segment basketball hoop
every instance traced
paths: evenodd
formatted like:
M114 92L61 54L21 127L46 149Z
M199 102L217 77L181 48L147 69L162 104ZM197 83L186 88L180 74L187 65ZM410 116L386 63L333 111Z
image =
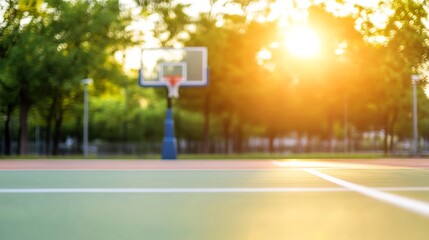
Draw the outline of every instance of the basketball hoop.
M163 79L166 83L166 85L168 89L168 97L171 98L178 98L179 96L179 91L178 91L180 84L181 81L182 83L183 78L182 76L172 75L165 75L167 76L163 76Z
M141 67L139 73L139 84L143 87L162 87L166 86L168 90L166 117L164 123L164 137L162 142L161 153L162 159L177 159L177 141L174 135L173 103L172 98L179 98L179 87L195 87L206 86L208 83L208 76L207 47L186 47L184 48L143 48L141 54Z

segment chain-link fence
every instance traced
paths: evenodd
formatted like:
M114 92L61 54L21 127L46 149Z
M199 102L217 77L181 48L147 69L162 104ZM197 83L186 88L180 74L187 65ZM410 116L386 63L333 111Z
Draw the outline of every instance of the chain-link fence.
M271 141L266 138L251 138L246 141L240 143L241 145L237 147L237 142L231 141L212 140L205 144L200 141L189 141L181 139L177 141L178 154L196 154L200 153L223 154L250 153L270 153L283 154L308 153L367 153L382 154L385 152L383 140L353 140L347 141L340 139L329 140L282 138L276 138ZM162 143L150 141L150 142L127 143L119 142L100 142L96 141L89 143L89 154L93 156L105 156L126 155L135 156L160 154ZM405 156L413 154L413 148L411 140L395 141L389 155ZM82 144L66 141L60 144L58 154L61 155L82 155ZM28 145L28 155L51 155L52 150L41 142L30 142ZM422 139L419 144L418 155L429 155L429 142ZM18 151L18 144L14 141L11 145L11 151L12 155L17 155ZM4 144L0 144L1 155L4 155Z

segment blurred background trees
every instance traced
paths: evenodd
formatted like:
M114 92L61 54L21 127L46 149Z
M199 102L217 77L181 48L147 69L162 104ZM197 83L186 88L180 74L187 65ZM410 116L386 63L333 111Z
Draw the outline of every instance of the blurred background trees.
M412 74L419 74L421 78L418 89L419 131L423 148L429 137L429 102L425 93L428 51L427 1L381 0L365 6L357 1L297 1L227 0L209 1L203 6L200 1L159 0L155 1L84 1L37 0L31 1L3 0L0 4L1 19L0 26L0 107L3 123L1 127L1 154L50 154L81 153L83 106L83 89L79 81L90 76L95 82L90 88L90 141L100 154L136 154L157 153L162 137L166 89L139 88L136 81L139 58L131 59L130 49L143 47L164 47L207 46L209 55L210 83L206 88L180 89L180 99L175 101L176 134L181 152L206 153L344 151L380 150L388 154L408 149L412 133ZM317 35L318 47L313 55L299 54L311 50L310 35L300 35L295 32L308 29ZM301 45L294 46L294 36Z

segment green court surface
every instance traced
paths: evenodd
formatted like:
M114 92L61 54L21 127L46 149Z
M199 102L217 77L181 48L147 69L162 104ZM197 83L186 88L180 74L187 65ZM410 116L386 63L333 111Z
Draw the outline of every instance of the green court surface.
M325 166L308 162L304 165L294 164L285 166L272 163L272 168L247 168L244 161L241 167L228 169L228 162L222 161L223 169L174 169L170 168L101 170L87 169L7 169L0 170L0 240L48 240L52 239L71 240L119 239L142 240L196 240L323 239L429 239L429 167L388 167L382 166L329 164Z

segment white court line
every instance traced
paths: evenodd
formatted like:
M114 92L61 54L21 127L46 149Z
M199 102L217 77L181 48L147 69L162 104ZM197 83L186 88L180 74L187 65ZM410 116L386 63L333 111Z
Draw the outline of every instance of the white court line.
M21 188L7 189L0 189L0 193L257 193L284 192L346 192L350 190L336 187L332 188L314 188L308 187L310 188L35 188L19 189Z
M285 193L292 192L290 193L308 192L312 193L323 192L350 192L355 190L341 187L290 187L288 188L6 188L0 189L0 194L3 193L277 193ZM429 191L429 187L390 187L385 188L379 188L376 190L385 191Z
M144 171L153 172L169 172L167 171L176 172L183 172L190 171L188 172L209 171L291 171L301 171L301 169L290 169L268 168L247 168L239 169L241 168L233 169L224 169L220 168L216 169L206 169L202 168L186 169L143 169L119 169L121 168L115 169L108 169L110 168L102 169L51 169L47 168L43 169L0 169L0 172L39 172L37 171L44 172L56 172L54 171L65 172L69 171L72 172L80 172L78 171L87 172L122 172L120 171L127 172L140 172Z
M384 192L377 190L373 188L370 188L349 182L334 177L312 169L303 169L307 172L323 179L330 182L354 191L358 192L362 194L376 199L396 206L401 208L406 209L424 216L429 218L429 204L424 202Z

